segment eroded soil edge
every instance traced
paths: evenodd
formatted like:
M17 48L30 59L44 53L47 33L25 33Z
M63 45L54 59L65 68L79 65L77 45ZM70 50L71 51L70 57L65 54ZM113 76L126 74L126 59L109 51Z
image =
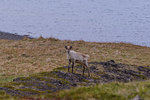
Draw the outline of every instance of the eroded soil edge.
M35 95L44 94L50 93L65 89L69 89L73 87L80 86L87 86L96 84L100 83L115 82L113 81L121 82L140 81L150 79L150 67L148 66L135 66L124 64L119 63L115 63L115 61L111 60L110 61L104 62L91 62L89 63L91 75L91 78L87 77L87 71L85 76L82 76L82 67L80 66L76 66L75 69L75 73L67 72L67 66L62 67L58 68L53 71L49 72L44 72L37 74L32 75L29 77L19 77L13 80L13 82L11 82L1 87L0 86L0 90L2 90L9 94L13 96L17 96L26 97Z

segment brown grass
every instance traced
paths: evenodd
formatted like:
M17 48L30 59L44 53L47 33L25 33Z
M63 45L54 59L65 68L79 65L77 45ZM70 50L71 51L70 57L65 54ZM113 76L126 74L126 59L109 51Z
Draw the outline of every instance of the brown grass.
M146 66L150 65L150 48L134 45L127 43L102 43L90 42L78 41L60 40L52 38L44 39L45 38L41 38L37 39L26 39L17 41L11 40L0 40L0 68L1 76L8 75L6 76L17 75L28 75L34 73L42 72L46 71L50 71L55 68L64 66L68 65L67 59L64 47L66 45L72 45L74 50L77 51L90 55L90 57L89 61L105 61L113 59L114 60L118 63L124 63L132 65L145 66Z

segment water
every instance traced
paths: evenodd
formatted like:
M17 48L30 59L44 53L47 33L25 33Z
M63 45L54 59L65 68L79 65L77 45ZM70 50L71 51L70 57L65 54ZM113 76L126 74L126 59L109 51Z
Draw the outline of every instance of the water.
M102 42L128 42L140 45L150 46L150 0L0 0L0 30L6 32L17 33L23 35L27 34L33 37L37 37L41 36L46 37L55 37L60 39L79 40L91 41Z

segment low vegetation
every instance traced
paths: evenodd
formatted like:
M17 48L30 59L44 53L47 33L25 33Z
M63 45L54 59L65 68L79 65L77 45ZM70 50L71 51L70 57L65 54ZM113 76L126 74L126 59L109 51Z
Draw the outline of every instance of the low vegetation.
M92 86L84 87L78 87L67 90L63 90L55 93L50 93L46 95L42 95L34 97L28 97L20 98L12 96L11 96L7 94L3 91L0 92L0 96L1 100L21 100L19 99L26 100L45 100L79 100L113 100L132 100L134 97L139 96L144 100L149 100L150 96L150 81L141 81L143 82L138 82L120 83L116 82L104 84L100 84Z
M89 62L93 61L107 61L112 59L118 62L119 63L125 63L131 65L146 66L150 65L150 52L150 48L134 45L127 43L98 43L94 42L74 41L60 40L52 38L45 39L41 38L37 39L28 39L16 41L14 40L0 40L0 69L1 73L0 75L1 77L7 75L5 76L20 75L28 75L32 73L37 73L46 71L50 71L54 69L68 64L66 57L65 49L64 46L67 45L71 45L73 46L73 50L81 52L90 55Z
M55 94L58 98L62 98L67 100L70 99L76 100L80 99L85 100L97 100L95 99L104 100L130 100L137 96L139 96L145 100L149 100L150 98L150 81L146 81L142 82L138 82L122 83L117 83L119 82L105 84L101 84L93 86L86 87L82 87L74 88L70 90L67 90L61 91Z
M38 75L44 75L52 71L57 71L61 70L64 72L67 70L61 67L67 66L68 64L64 46L67 45L72 45L73 50L86 54L90 55L89 62L106 62L113 59L116 63L120 63L129 65L135 67L129 67L128 66L129 70L133 70L137 67L144 66L148 69L150 68L145 66L150 66L150 48L131 44L129 43L101 43L80 41L60 40L54 38L50 38L44 39L45 38L33 39L29 39L27 38L23 40L0 40L0 87L9 87L10 89L15 88L15 90L20 89L19 87L27 85L26 83L22 84L14 84L14 79L18 79L18 77L25 77L25 79L32 77L38 76L42 82L42 76L40 77ZM36 97L43 99L42 98L67 99L86 99L97 99L102 98L102 100L127 100L132 98L137 95L147 100L150 98L150 85L148 80L143 82L139 82L119 83L117 82L93 85L86 86L82 84L76 87L72 87L72 89L68 90L64 90L58 91L54 93L50 91L46 91L50 94L43 95L40 91L31 91L35 93L40 92L41 95ZM5 91L0 91L0 98L6 99L12 99L12 96L8 95ZM135 76L140 78L145 80L149 79L141 74ZM103 67L99 67L100 73L98 74L104 73L106 69ZM97 79L97 76L93 74L92 77L93 79ZM69 82L65 80L60 81L65 84ZM24 91L29 91L31 90L25 89L21 89ZM49 83L49 87L55 87L50 84ZM18 97L13 96L14 99L17 99ZM83 83L88 82L85 79ZM78 73L78 70L75 71ZM139 70L134 70L137 71ZM143 74L146 75L148 74Z

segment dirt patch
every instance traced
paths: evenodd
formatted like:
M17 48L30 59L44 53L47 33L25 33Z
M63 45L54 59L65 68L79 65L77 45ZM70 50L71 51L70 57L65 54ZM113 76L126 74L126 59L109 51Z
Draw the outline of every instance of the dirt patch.
M65 89L69 89L73 87L80 86L87 86L99 83L113 82L115 81L120 82L139 81L150 79L150 67L148 66L133 66L125 64L118 63L114 63L116 62L112 60L105 62L90 62L89 65L90 65L91 77L87 77L87 70L85 76L82 75L82 67L80 66L76 66L75 69L75 73L73 73L67 72L67 66L62 67L50 72L45 72L34 75L32 75L29 77L19 77L13 80L14 81L2 87L0 87L0 90L4 90L7 93L11 95L16 96L27 97L39 94L45 94L54 92Z

